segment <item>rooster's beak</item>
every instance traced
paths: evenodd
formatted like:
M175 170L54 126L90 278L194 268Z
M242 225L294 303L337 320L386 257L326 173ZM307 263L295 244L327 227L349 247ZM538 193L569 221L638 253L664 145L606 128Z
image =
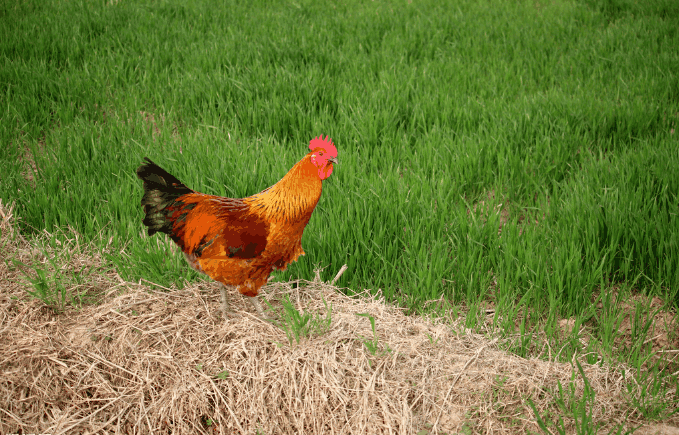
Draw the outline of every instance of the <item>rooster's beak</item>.
M337 157L331 157L333 158L329 158L328 161L333 163L334 164L338 164L338 160Z

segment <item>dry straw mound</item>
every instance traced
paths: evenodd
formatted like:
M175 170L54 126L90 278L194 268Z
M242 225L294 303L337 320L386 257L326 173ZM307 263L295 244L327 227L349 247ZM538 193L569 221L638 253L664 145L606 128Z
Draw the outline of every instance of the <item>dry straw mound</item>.
M35 299L27 297L17 271L0 261L0 365L3 374L0 384L0 433L84 434L89 433L156 434L353 434L496 433L540 432L526 398L531 397L542 411L553 408L553 397L546 391L555 389L559 380L565 385L572 379L572 364L523 359L499 350L495 342L467 331L451 320L405 316L401 310L367 294L351 299L320 279L296 287L287 282L266 285L264 297L273 303L275 318L282 295L287 295L300 311L326 314L326 303L332 307L330 329L319 335L312 335L291 344L282 329L254 317L238 295L232 295L232 306L240 308L242 317L223 321L219 316L218 292L213 284L205 283L169 292L154 290L145 285L102 279L103 303L57 314ZM621 371L584 364L584 370L597 395L593 418L610 426L626 411ZM34 251L19 237L11 235L6 224L0 248L4 257L29 261ZM361 313L373 316L377 338L375 353L368 350L366 340L374 339L370 319ZM578 375L575 382L581 392L583 385Z

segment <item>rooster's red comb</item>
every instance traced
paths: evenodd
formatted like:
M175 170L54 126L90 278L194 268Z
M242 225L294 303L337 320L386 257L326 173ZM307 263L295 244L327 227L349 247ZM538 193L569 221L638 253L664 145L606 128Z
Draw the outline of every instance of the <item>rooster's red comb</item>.
M326 135L325 139L321 136L315 138L310 141L309 149L313 151L314 150L319 148L323 150L331 156L329 157L337 157L337 150L333 143L331 138Z

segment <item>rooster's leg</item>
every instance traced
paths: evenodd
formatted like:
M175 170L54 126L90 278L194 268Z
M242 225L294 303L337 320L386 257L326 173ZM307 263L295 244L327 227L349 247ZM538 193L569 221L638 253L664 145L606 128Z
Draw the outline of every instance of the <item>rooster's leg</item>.
M247 298L252 304L261 318L266 320L267 316L265 314L261 305L257 298L258 297L247 297Z

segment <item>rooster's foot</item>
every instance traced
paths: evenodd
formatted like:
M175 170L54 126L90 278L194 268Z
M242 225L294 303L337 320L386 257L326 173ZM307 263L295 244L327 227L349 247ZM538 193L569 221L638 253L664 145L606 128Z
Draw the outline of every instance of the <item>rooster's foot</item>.
M268 320L268 315L267 317L260 303L257 298L258 297L247 297L247 298L252 304L256 310L260 318L264 320Z

